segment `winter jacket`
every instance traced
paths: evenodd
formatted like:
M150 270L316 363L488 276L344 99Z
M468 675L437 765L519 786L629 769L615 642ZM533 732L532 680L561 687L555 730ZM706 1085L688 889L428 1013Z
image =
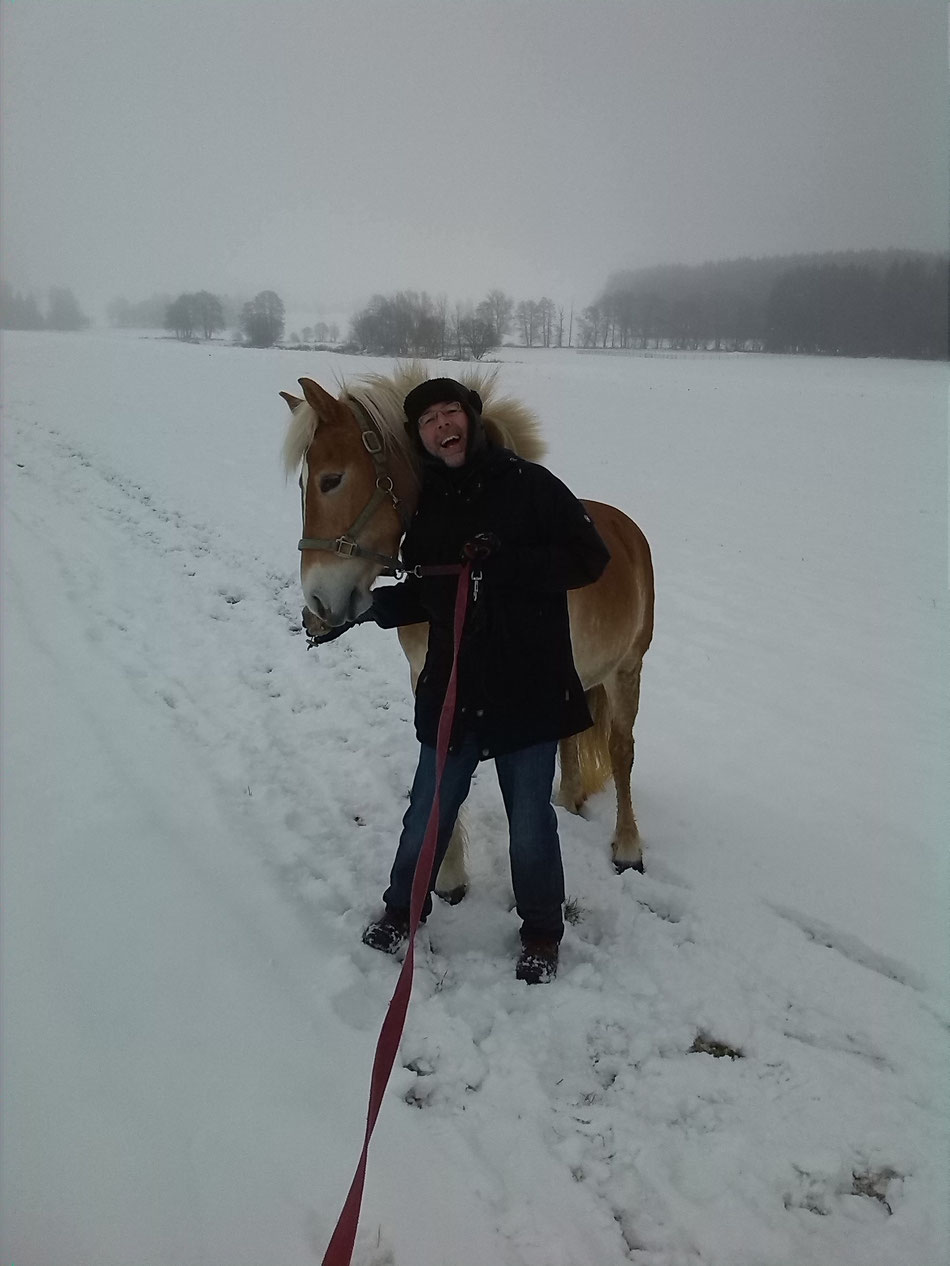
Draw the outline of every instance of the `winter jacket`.
M463 467L452 469L435 459L426 464L420 501L402 546L405 566L458 563L464 544L480 533L491 533L500 544L487 560L472 565L483 577L471 595L459 656L457 712L450 746L474 731L483 759L583 731L592 721L573 661L566 591L595 582L609 561L609 553L583 506L552 473L484 440ZM420 741L433 747L453 657L453 621L457 576L417 576L374 592L373 616L383 628L428 621L430 625L427 658L416 689L415 730Z

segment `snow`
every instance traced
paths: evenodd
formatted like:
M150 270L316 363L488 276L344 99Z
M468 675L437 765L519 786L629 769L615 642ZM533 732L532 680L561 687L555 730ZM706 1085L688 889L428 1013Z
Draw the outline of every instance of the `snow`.
M948 1259L948 1007L946 366L750 356L631 358L504 350L500 382L544 417L550 464L578 493L621 505L648 533L657 570L657 635L646 661L634 783L648 874L613 875L608 846L614 805L606 792L579 819L558 811L573 916L557 982L530 990L512 978L517 929L508 882L504 814L491 766L480 767L471 799L473 888L460 907L438 906L421 936L407 1030L370 1154L358 1266L941 1266ZM358 941L386 880L415 759L407 672L394 636L369 626L309 653L298 630L298 497L279 467L286 408L275 394L306 374L324 383L389 364L317 353L263 352L92 332L4 335L2 1117L0 1262L34 1266L252 1266L319 1262L351 1178L361 1142L373 1046L399 968Z

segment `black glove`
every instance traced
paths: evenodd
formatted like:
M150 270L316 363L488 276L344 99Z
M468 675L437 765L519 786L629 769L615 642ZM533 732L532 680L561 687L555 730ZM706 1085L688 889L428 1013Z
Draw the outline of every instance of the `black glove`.
M375 615L371 605L367 610L354 620L335 627L328 627L306 607L302 610L302 623L307 635L308 648L332 641L341 636L355 626L373 620ZM322 628L327 631L321 633Z
M482 563L498 553L502 543L494 533L488 532L483 532L477 534L462 547L462 557L463 561Z

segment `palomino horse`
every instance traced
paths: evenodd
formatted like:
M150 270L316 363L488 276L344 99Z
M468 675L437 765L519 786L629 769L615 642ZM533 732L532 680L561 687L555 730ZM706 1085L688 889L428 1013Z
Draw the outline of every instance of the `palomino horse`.
M403 398L428 375L418 362L400 367L393 377L373 374L345 384L338 400L310 379L299 379L304 399L282 392L293 414L283 449L288 474L299 473L302 505L301 576L304 599L321 630L354 619L371 605L370 587L381 573L398 569L397 549L418 499L420 469L404 428ZM638 710L642 659L653 634L654 585L650 549L639 527L618 509L593 501L584 502L612 557L597 583L568 593L574 659L595 721L593 728L561 742L559 803L575 813L613 775L618 803L612 854L616 870L643 869L641 844L630 792L634 748L633 729ZM493 439L532 461L544 452L537 420L519 401L496 396L495 371L464 374L462 380L481 394L485 429ZM437 891L448 899L459 899L467 886L461 830L454 837L438 877ZM425 660L428 626L414 625L398 630L415 685Z

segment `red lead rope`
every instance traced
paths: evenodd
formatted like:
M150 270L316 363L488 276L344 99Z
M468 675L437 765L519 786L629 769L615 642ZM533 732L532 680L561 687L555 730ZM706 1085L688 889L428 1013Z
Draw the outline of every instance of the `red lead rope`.
M411 993L414 959L414 937L421 920L422 910L429 888L438 835L440 789L456 706L459 649L466 615L471 567L467 564L438 570L459 572L454 615L454 641L453 664L440 717L437 736L435 793L423 843L416 865L411 893L409 938L406 956L378 1038L372 1071L366 1129L361 1154L346 1200L323 1259L322 1266L350 1266L356 1236L365 1180L369 1145L401 1039Z

